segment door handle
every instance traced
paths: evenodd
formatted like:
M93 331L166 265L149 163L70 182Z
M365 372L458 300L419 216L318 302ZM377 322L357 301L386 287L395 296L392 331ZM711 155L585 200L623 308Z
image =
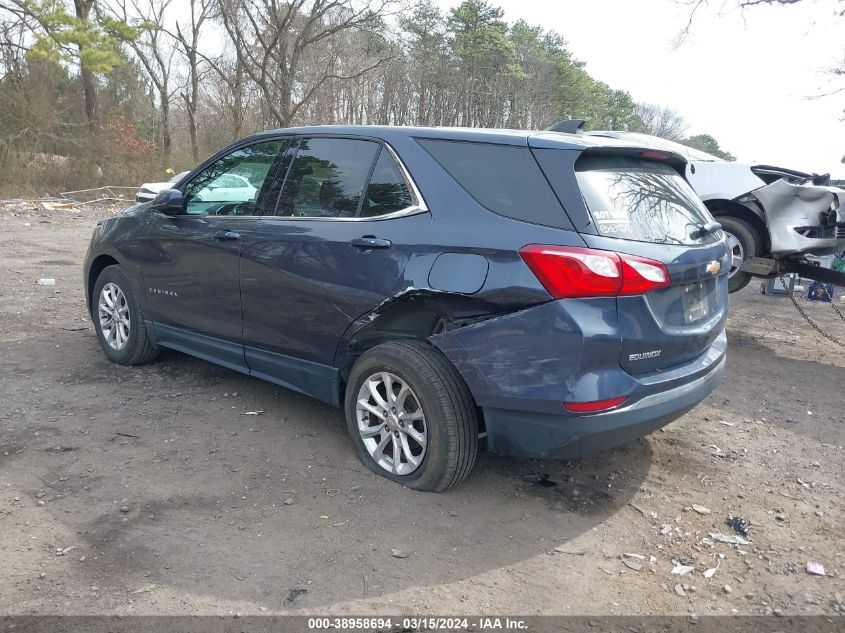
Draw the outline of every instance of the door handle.
M350 242L355 247L366 249L383 248L388 248L392 246L392 242L387 239L377 238L374 236L363 236L363 237L354 239Z
M241 234L233 231L226 230L222 230L215 233L214 238L221 241L226 240L237 240L241 238Z

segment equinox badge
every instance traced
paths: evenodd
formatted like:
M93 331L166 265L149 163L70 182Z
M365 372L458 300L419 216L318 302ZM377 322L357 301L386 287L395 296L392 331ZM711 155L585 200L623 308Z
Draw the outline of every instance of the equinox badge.
M629 361L637 361L647 359L655 358L659 357L662 351L661 349L646 352L630 354L628 358Z

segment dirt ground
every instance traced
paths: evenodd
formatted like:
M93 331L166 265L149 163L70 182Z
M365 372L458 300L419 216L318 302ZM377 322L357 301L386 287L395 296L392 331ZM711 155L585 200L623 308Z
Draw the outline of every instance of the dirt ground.
M130 368L110 364L100 350L84 306L80 266L91 230L103 210L55 211L0 205L4 233L0 299L0 614L195 614L322 613L345 614L845 614L845 550L843 506L845 423L845 351L817 336L784 297L762 297L756 282L732 298L727 378L702 405L663 430L625 447L573 462L513 461L482 453L469 480L452 492L438 495L413 492L369 473L355 458L339 410L173 351L149 365ZM712 541L710 533L736 534L724 523L730 514L749 520L751 545L738 546ZM811 316L845 341L845 327L829 306L801 301ZM671 573L677 561L695 568L684 576ZM823 564L825 576L808 574L807 562ZM56 278L55 287L35 284L41 277Z

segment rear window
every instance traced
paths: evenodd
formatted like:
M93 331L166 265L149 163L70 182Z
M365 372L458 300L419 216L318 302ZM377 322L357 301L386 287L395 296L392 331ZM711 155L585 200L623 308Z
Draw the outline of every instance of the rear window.
M382 147L369 182L363 202L360 215L364 217L374 217L397 212L406 209L415 204L407 183L387 148Z
M714 220L690 186L671 165L636 158L584 154L575 164L576 177L588 210L600 235L637 241L672 244L692 244L721 239L719 232L706 236L704 240L691 238L691 234L695 228Z
M475 142L417 139L420 144L476 201L494 213L522 221L554 227L572 229L571 224L528 148L524 147Z

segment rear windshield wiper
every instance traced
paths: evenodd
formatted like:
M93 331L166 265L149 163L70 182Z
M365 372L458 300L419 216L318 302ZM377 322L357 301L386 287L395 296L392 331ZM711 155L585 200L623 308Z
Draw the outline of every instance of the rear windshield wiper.
M694 239L700 239L717 231L722 229L722 225L718 222L709 222L705 224L699 225L693 231L690 236Z

